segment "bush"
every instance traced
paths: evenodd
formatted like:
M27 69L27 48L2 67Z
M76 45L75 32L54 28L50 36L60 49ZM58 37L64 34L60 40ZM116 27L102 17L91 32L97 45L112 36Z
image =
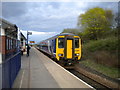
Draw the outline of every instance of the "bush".
M85 59L90 59L98 63L99 64L101 64L114 67L120 66L119 64L118 66L118 38L116 37L109 37L109 38L98 40L94 40L94 41L92 40L87 43L83 45L82 50L83 50L83 54L82 58Z
M91 54L93 54L92 57L92 58L96 63L108 66L114 67L118 67L119 65L117 56L110 53L106 51L97 51L93 53Z
M88 43L87 43L84 45L83 46L84 49L89 51L92 52L93 52L97 50L102 50L111 51L109 52L113 51L118 50L118 38L114 37L110 38L108 38L104 39L91 41Z

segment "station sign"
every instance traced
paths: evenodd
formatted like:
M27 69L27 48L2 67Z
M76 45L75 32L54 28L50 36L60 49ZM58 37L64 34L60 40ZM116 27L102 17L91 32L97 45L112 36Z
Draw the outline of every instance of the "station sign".
M32 35L32 32L29 32L26 34L31 35Z
M30 41L30 43L35 43L35 41Z

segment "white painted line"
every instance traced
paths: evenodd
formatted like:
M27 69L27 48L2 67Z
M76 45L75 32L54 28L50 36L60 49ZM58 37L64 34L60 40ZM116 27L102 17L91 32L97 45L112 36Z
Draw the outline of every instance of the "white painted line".
M20 87L19 88L23 87L22 86L23 80L24 72L26 71L23 70L21 81L20 83Z
M65 69L61 66L55 62L51 60L51 61L64 70L77 79L88 86L93 89L96 89L94 88L82 80L80 79L76 76L70 72Z

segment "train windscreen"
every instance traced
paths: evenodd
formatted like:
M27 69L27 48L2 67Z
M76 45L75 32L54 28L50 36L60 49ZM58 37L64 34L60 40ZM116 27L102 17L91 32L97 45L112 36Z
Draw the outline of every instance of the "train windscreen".
M60 48L64 48L64 38L58 38L58 47Z
M75 38L75 48L79 48L79 38Z

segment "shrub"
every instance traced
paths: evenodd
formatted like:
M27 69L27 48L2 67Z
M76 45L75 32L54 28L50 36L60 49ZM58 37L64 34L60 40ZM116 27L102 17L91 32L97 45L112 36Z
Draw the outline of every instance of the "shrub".
M84 44L86 45L83 45L84 50L88 50L90 52L95 52L97 50L102 50L111 51L109 52L113 51L118 50L118 39L114 37L110 38L108 38L99 40L89 41L91 42Z
M108 66L116 67L120 66L117 64L119 64L118 61L118 57L117 59L116 55L114 55L106 51L97 51L93 53L92 57L93 59L96 63Z
M118 66L118 38L116 37L109 37L105 39L96 40L92 40L87 43L83 45L82 49L83 51L82 50L83 55L82 55L83 57L81 58L85 59L89 59L93 60L98 63L101 64L114 67L120 66L119 64Z

